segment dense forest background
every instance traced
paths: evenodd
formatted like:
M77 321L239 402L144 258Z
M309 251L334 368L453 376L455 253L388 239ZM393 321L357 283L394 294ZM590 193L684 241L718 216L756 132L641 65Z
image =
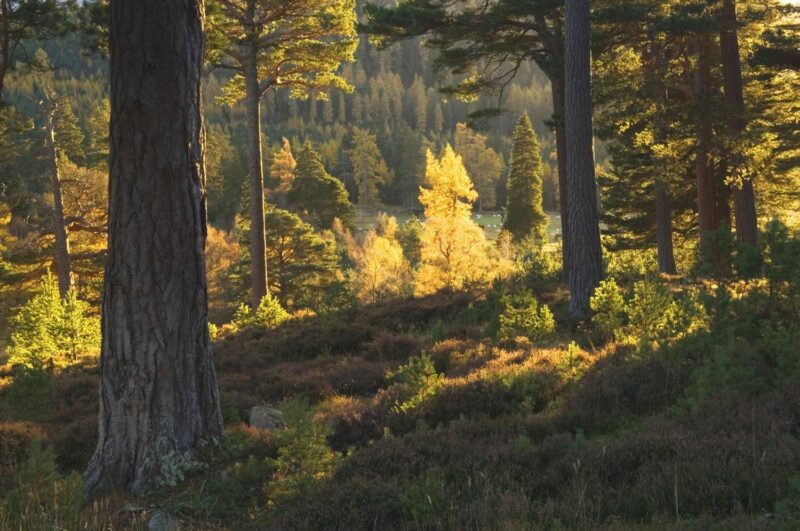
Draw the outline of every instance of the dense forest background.
M190 0L0 0L0 143L0 531L7 529L361 529L792 529L800 527L800 58L800 6L769 0ZM145 37L168 32L174 48Z

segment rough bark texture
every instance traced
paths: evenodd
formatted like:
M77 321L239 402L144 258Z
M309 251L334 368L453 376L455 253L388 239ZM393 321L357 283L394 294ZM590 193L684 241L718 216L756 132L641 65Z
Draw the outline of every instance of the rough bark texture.
M672 219L672 200L671 195L667 187L661 180L657 180L655 186L656 228L657 246L659 269L661 273L673 275L676 274L676 267L674 255Z
M200 88L203 60L203 0L111 0L111 145L109 199L109 237L102 316L101 377L98 444L85 476L87 492L91 496L115 487L137 494L147 491L159 476L177 476L187 454L223 435L207 322L207 292L204 252L206 232L204 189L203 130Z
M720 259L718 246L715 240L715 233L719 226L717 215L716 182L714 168L710 155L710 150L712 130L707 102L710 89L709 43L707 36L700 36L697 41L697 70L695 74L695 95L697 107L695 111L696 149L695 168L699 223L701 260L713 263L718 266Z
M720 33L720 41L724 83L728 117L728 130L731 137L735 140L745 127L743 85L737 27L736 0L724 0L722 11L722 29ZM732 187L737 239L742 243L755 247L758 235L755 192L752 181L748 179L741 180L735 179ZM737 177L738 161L734 158L729 165L729 171L732 176Z
M594 170L591 91L590 82L590 11L589 0L567 0L565 23L565 117L569 213L568 226L571 250L570 254L571 264L569 279L570 291L570 312L574 315L580 315L588 309L589 299L602 278L602 265L597 198L597 188Z
M262 158L260 116L260 103L259 84L256 63L256 51L252 48L250 60L245 72L245 99L247 119L248 152L249 194L251 257L251 301L254 312L267 292L267 273L264 200L264 184Z
M571 268L569 223L569 201L568 192L569 188L567 174L567 158L566 135L564 121L564 89L563 80L557 79L551 82L554 111L556 118L555 132L556 136L556 147L559 190L559 199L561 222L562 246L562 277L565 282L569 283L569 275Z
M48 151L48 160L53 196L53 228L55 240L55 261L57 268L57 277L61 299L65 298L72 284L71 263L68 234L65 219L60 174L58 164L58 149L56 141L54 121L54 109L52 100L46 96L42 111L45 119L46 140Z

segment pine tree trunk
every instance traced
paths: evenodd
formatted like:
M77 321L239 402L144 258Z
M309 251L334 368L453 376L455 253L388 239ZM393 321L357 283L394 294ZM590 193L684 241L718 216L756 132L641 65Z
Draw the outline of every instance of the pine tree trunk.
M700 240L700 255L702 261L711 262L717 267L720 263L719 246L715 240L716 236L716 231L719 227L717 216L716 182L713 164L709 157L712 132L707 99L710 87L709 42L707 36L700 36L697 41L697 70L695 74L695 92L697 108L695 112L696 144L695 170L697 194Z
M674 255L672 219L672 198L670 193L666 186L661 180L657 180L655 186L656 227L657 245L659 268L660 273L673 275L676 274L676 267Z
M249 60L245 73L245 86L246 94L245 99L247 120L248 152L250 218L251 258L251 293L253 310L255 311L263 297L267 296L267 276L264 198L264 184L262 160L259 83L256 62L255 49L251 49Z
M568 192L569 188L567 176L567 158L566 135L564 121L564 88L562 79L558 79L551 82L554 112L556 119L555 129L557 165L559 188L559 198L561 222L562 248L562 277L565 283L569 283L569 273L571 269L569 223L569 199Z
M57 277L61 299L65 298L72 284L71 262L68 235L65 220L60 174L58 164L58 151L55 134L53 101L45 94L45 103L43 108L45 120L46 140L48 151L48 160L50 173L54 207L53 216L53 228L55 239L55 260L57 268Z
M737 27L736 0L724 0L722 11L722 29L720 33L720 41L724 83L728 117L728 130L731 137L735 140L745 127L743 85ZM733 182L734 215L738 242L754 247L757 245L758 230L757 225L756 202L753 184L750 179L745 179L740 182ZM730 175L736 176L738 172L738 164L734 157L729 166Z
M662 274L676 275L676 267L674 254L672 214L672 198L669 184L663 177L658 175L659 169L656 169L655 186L656 235L659 270ZM662 114L664 109L668 109L668 95L663 78L659 69L664 60L661 44L657 41L652 41L644 48L642 56L648 67L648 83L651 88L653 99L659 102L663 107L656 112L654 122L657 142L663 142L666 130Z
M568 225L571 253L571 267L569 279L570 291L570 312L574 315L580 315L586 312L590 297L602 278L602 261L597 200L597 190L594 169L591 90L590 81L590 9L589 0L567 0L565 22L565 117L569 212Z
M207 291L204 250L206 236L203 115L200 102L204 44L203 28L204 8L202 0L112 0L110 5L111 97L109 212L108 254L102 310L102 346L100 369L99 441L84 478L90 496L118 487L136 495L148 491L160 475L181 464L181 457L223 436L223 432L207 322Z

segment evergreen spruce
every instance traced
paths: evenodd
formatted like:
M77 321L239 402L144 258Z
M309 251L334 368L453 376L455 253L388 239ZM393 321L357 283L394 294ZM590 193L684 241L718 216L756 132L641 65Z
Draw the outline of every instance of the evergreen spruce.
M537 245L545 243L548 218L542 207L542 163L538 141L529 118L525 113L518 121L514 133L508 181L508 195L506 216L502 228L510 232L516 242L532 236Z

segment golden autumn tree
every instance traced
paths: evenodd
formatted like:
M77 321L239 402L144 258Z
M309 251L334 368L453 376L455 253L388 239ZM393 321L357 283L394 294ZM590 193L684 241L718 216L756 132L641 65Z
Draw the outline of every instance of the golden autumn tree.
M294 170L297 164L292 151L289 141L283 137L281 148L274 153L269 170L269 176L270 188L268 192L268 200L272 203L284 209L288 206L288 202L286 198L294 177Z
M348 254L355 265L353 273L353 288L358 299L363 302L373 302L387 298L410 294L411 276L411 267L403 252L403 248L397 238L398 226L395 218L382 214L379 219L377 230L370 230L360 245L353 241L348 243Z
M429 294L443 289L456 290L488 282L493 278L492 255L483 230L471 218L472 206L478 196L460 158L448 144L438 160L429 149L426 156L426 180L428 187L421 187L419 199L423 205L426 219L421 237L421 263L416 277L415 292L419 295Z

